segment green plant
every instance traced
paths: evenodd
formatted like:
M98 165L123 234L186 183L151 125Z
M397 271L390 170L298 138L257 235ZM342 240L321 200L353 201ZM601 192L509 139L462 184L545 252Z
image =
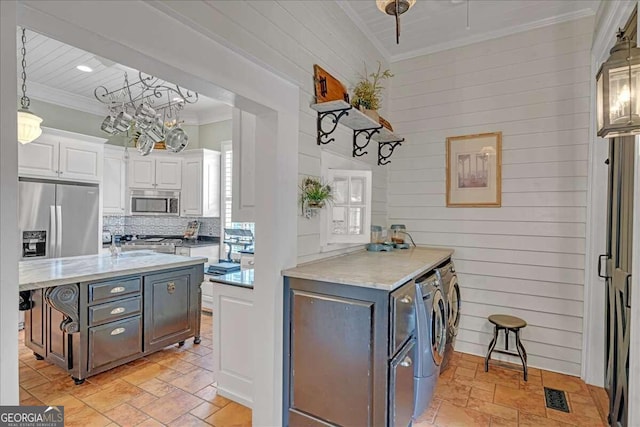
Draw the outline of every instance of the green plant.
M368 75L365 62L365 71L364 75L359 75L360 80L353 89L353 95L352 104L355 108L361 105L365 108L373 110L377 110L380 106L382 95L382 91L384 88L381 84L382 80L393 77L393 75L388 68L384 72L381 68L381 64L378 60L378 70Z
M330 185L317 178L309 177L305 177L299 187L301 192L300 195L300 201L304 214L304 209L309 206L318 207L323 207L325 202L330 202L333 198L332 189Z

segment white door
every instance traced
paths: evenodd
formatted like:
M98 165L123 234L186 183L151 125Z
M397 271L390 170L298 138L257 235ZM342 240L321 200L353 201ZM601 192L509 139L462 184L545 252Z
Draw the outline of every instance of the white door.
M195 216L202 216L203 200L202 201L203 193L203 162L202 158L194 158L184 158L183 165L183 176L181 197L182 215Z
M18 167L20 176L29 176L51 178L57 178L59 167L59 142L50 135L41 135L38 139L28 144L18 144Z
M128 167L129 187L139 189L155 189L155 176L156 164L153 158L137 156L131 156Z
M255 204L255 154L256 134L255 130L256 122L256 117L249 113L234 108L233 112L232 135L233 164L232 171L233 176L232 181L233 190L232 193L232 217L234 222L255 222L254 208Z
M203 184L202 199L202 216L207 217L220 217L220 203L221 183L220 152L213 152L206 155L203 163L202 180Z
M60 140L59 153L60 158L59 162L59 178L67 180L92 181L100 181L102 173L102 158L103 146L97 144L73 141L69 140Z
M174 157L172 158L166 158L162 157L156 158L155 175L155 188L159 190L180 190L182 185L182 159Z
M125 214L126 176L126 165L121 151L111 150L105 147L103 174L103 214Z

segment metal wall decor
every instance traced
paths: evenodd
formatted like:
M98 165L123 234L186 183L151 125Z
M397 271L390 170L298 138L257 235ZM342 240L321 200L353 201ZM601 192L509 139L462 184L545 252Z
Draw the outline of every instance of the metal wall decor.
M138 72L138 79L131 83L125 71L122 87L114 90L110 90L104 86L98 86L94 91L95 98L108 107L109 113L102 123L101 130L110 135L125 133L132 135L139 153L146 156L152 151L156 143L164 142L169 150L176 153L185 149L188 143L188 136L180 126L181 122L179 115L186 104L195 104L198 100L198 94L175 85L166 82L155 77Z

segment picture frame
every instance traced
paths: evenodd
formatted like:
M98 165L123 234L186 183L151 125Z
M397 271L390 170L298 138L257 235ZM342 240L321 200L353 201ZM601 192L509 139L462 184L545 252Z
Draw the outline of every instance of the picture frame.
M446 207L501 207L501 188L502 132L493 132L480 134L446 137Z

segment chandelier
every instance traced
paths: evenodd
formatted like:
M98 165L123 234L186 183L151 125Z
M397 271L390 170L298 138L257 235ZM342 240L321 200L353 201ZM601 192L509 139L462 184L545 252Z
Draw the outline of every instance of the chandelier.
M400 15L407 11L415 4L416 0L376 0L376 3L379 10L389 15L395 16L396 26L396 43L399 44L400 28Z
M40 125L43 119L34 114L29 110L30 100L26 93L26 82L27 78L26 73L26 33L23 27L21 40L22 44L21 52L22 58L21 67L22 65L22 72L21 76L22 80L22 96L20 100L21 106L17 113L17 139L22 144L30 143L40 136L42 132Z
M198 99L198 94L166 82L155 77L138 72L138 80L130 82L125 71L123 85L115 90L110 90L101 85L94 90L94 97L108 107L109 113L103 121L100 129L111 136L125 133L132 136L138 150L143 156L148 155L153 149L156 144L164 142L165 146L171 151L176 153L182 151L188 144L188 136L181 126L179 114L186 104L194 104Z
M596 110L597 126L597 135L604 138L612 138L620 136L640 134L640 48L636 47L636 42L619 30L616 43L610 51L610 56L602 65L597 74L597 106Z

